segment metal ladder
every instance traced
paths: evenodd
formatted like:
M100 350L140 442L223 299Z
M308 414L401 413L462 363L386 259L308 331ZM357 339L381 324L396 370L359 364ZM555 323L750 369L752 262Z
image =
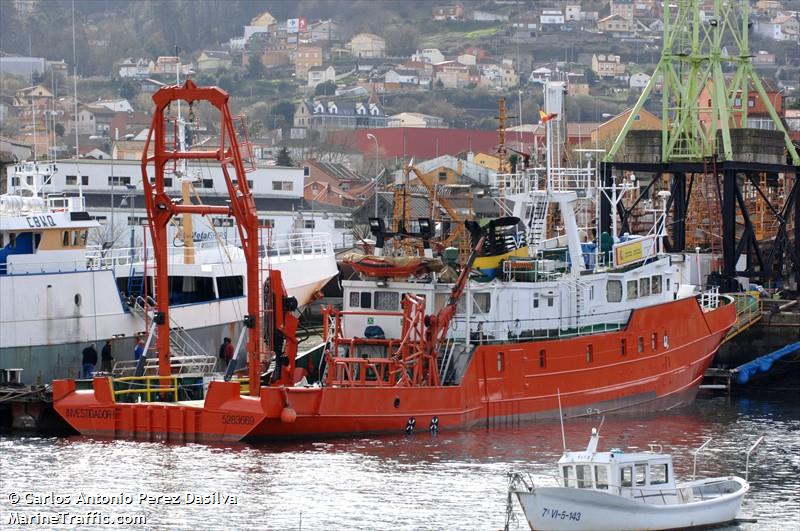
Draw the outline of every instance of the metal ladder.
M589 284L576 277L567 277L566 282L570 289L570 293L574 294L575 300L575 327L580 333L581 317L585 315L584 309L586 305L585 292L591 288Z
M187 333L185 329L179 324L175 320L170 313L169 319L171 332L170 335L170 349L174 357L191 356L210 356L203 347ZM152 321L155 302L150 297L138 296L131 307L131 311L142 318L145 323Z
M547 193L542 191L531 192L530 197L531 199L529 204L530 212L527 222L527 242L531 249L537 249L546 236L547 222L546 224L549 202Z
M145 275L145 270L138 271L132 262L130 269L126 289L127 287L127 293L129 297L138 297L144 295Z

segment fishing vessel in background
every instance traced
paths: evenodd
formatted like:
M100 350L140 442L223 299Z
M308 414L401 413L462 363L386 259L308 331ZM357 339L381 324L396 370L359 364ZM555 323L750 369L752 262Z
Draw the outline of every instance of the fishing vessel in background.
M615 238L607 250L600 245L586 250L576 217L578 197L600 192L592 166L558 171L551 166L499 177L498 188L513 204L509 212L524 221L529 256L498 261L495 279L470 278L472 267L490 238L475 222L468 223L473 249L463 266L452 264L456 278L444 282L433 272L406 278L375 276L345 283L345 309L326 311L325 354L297 358L295 301L287 296L279 271L262 269L253 243L259 235L225 92L215 88L198 88L188 81L185 86L164 88L155 94L157 125L170 101L210 101L220 111L223 147L209 154L164 150L162 127L150 130L156 151L147 161L199 157L217 160L223 166L231 195L231 210L243 239L247 268L247 380L238 382L230 369L224 381L196 382L173 372L170 362L169 298L156 291L158 375L124 379L94 378L91 389L82 390L74 379L53 382L55 408L71 426L84 435L192 441L221 441L346 436L367 433L395 433L509 424L560 415L555 398L560 395L565 416L672 408L692 401L704 372L737 314L730 298L684 284L683 256L663 252L663 214L649 235ZM219 207L182 206L163 196L163 168L156 164L154 183L146 195L153 239L157 242L169 217L188 210L219 213ZM558 203L563 233L547 237L548 204ZM155 250L159 286L167 276L165 249ZM387 239L378 219L372 221L378 257ZM423 255L429 256L428 230L421 230ZM431 228L430 219L419 225Z
M154 266L151 247L121 248L90 245L92 233L103 229L86 210L82 195L45 194L41 191L57 169L54 163L18 163L16 175L24 186L19 194L0 196L0 292L4 301L0 308L0 369L22 369L20 383L50 383L52 379L79 376L82 349L94 342L98 349L108 338L113 340L113 357L125 367L133 359L136 340L145 338L152 312ZM171 326L176 332L172 347L185 356L193 356L202 365L213 366L223 337L234 337L239 331L245 296L244 261L241 249L236 244L194 246L190 243L169 247L169 294L173 308ZM262 259L285 274L287 288L301 307L310 302L326 282L337 274L334 251L326 234L303 234L274 237L262 250Z

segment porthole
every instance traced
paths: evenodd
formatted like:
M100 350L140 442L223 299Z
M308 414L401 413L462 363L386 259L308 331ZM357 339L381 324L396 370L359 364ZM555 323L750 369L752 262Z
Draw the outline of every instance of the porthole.
M74 295L74 302L76 306L80 306L82 302L82 298L80 294L79 293Z
M667 334L664 334L663 339L663 345L665 349L668 349L669 347L669 339Z
M400 404L400 399L399 397L395 397L393 405L394 405L394 408L399 408Z

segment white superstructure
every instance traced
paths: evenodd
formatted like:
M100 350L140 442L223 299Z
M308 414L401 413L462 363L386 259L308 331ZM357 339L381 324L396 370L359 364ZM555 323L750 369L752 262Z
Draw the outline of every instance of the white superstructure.
M22 381L47 383L54 378L75 376L79 373L81 350L92 342L99 348L106 339L113 339L113 355L117 361L132 358L136 339L145 335L147 318L143 302L152 296L154 265L148 247L110 248L89 245L91 231L100 230L100 223L84 209L86 196L40 196L39 192L46 187L52 166L21 164L17 174L27 184L19 190L23 195L0 195L0 369L23 368ZM233 240L227 245L218 245L216 241L198 246L189 254L179 241L170 250L170 290L172 305L170 314L173 326L191 337L192 349L213 356L223 337L235 337L245 312L244 285L245 267L241 252ZM304 305L338 272L329 235L307 233L274 237L263 243L264 265L281 270L288 293ZM145 226L138 233L147 234Z
M68 159L49 164L20 163L8 167L7 194L18 195L32 188L41 193L61 193L84 196L86 209L102 226L102 237L95 242L112 242L115 247L136 246L143 245L140 227L147 223L141 178L141 162L132 160L116 160ZM327 205L306 203L303 198L303 188L306 168L259 166L248 175L262 226L271 227L276 236L300 235L320 232L329 234L335 248L350 248L353 244L351 217L349 210ZM228 198L220 165L187 164L186 174L192 182L191 198L193 203L222 204ZM216 240L216 233L223 241L232 242L236 237L236 230L230 218L192 216L194 240L198 242ZM175 196L182 196L182 179L174 175L165 179L166 188L173 191ZM178 232L176 224L170 228L174 235Z

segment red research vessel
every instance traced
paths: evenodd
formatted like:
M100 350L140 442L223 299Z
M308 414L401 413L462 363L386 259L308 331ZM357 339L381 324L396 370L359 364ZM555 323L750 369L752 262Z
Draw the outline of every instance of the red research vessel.
M197 88L189 81L183 86L165 87L154 94L156 109L149 139L155 139L152 157L145 147L142 166L159 286L169 279L164 252L166 225L172 215L183 213L232 215L238 225L247 261L247 380L220 379L207 382L201 395L188 396L184 390L198 383L172 371L169 347L169 298L156 287L157 304L154 319L159 359L159 375L122 378L95 377L85 390L74 379L53 382L54 409L80 434L89 436L178 441L248 441L393 433L515 424L527 420L600 414L622 411L664 410L692 401L705 371L736 317L735 306L727 296L681 295L671 289L669 275L679 275L669 256L646 257L649 247L631 253L629 243L619 251L644 256L640 265L629 265L595 280L609 287L609 297L616 297L616 282L641 290L622 318L605 316L591 308L588 282L569 280L588 295L577 299L586 316L555 326L524 325L525 318L515 319L516 333L486 335L487 319L475 329L467 312L465 341L456 348L452 330L458 319L458 303L470 285L470 267L487 239L472 226L474 250L455 283L438 287L441 303L421 285L395 285L399 307L390 311L376 309L378 300L391 300L383 278L346 288L344 311L326 310L325 352L297 359L295 302L285 294L279 272L259 269L259 239L257 218L225 92L217 88ZM164 168L168 161L192 158L215 160L222 164L231 201L229 207L182 205L164 192ZM165 111L176 100L209 102L220 111L220 147L214 151L182 151L166 144ZM398 326L394 333L359 328L361 322ZM531 289L541 289L544 297L559 286L532 282ZM356 309L348 292L362 294ZM522 293L523 283L511 285L509 292ZM156 169L152 185L147 172L150 163ZM554 295L545 306L557 308L559 299ZM376 304L364 304L368 288Z

